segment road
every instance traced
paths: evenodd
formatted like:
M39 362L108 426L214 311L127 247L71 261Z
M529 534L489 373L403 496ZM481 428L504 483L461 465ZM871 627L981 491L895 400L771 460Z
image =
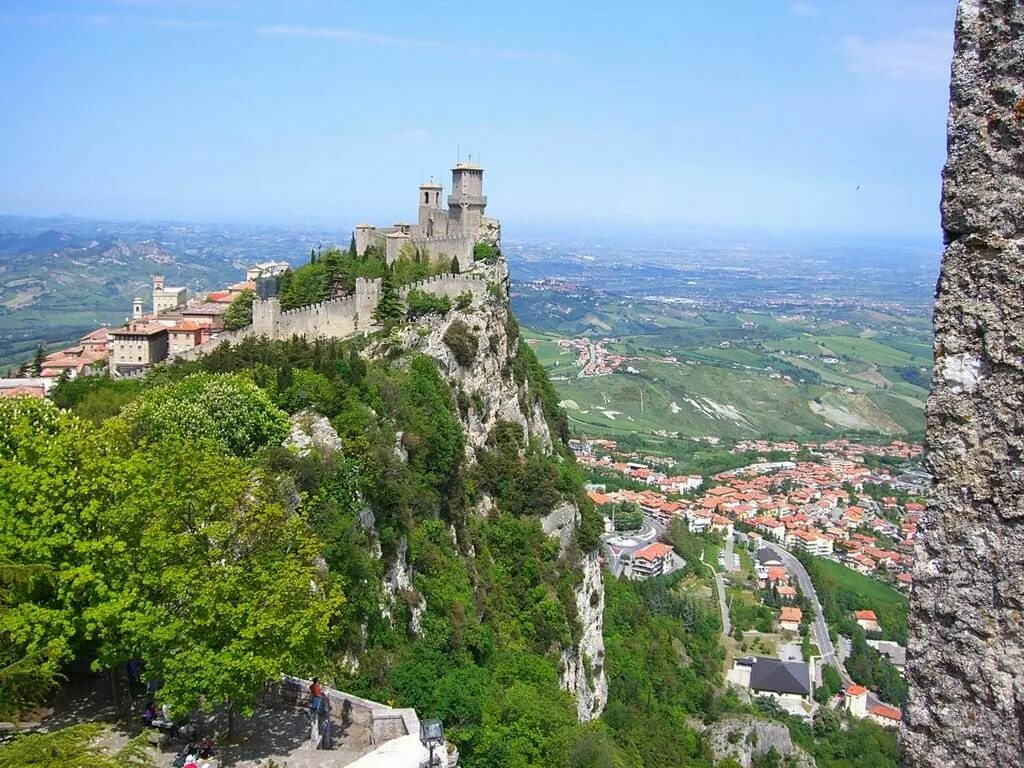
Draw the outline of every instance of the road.
M713 572L715 581L722 621L722 631L723 637L728 637L731 633L731 624L723 579L723 574L717 571L713 565L704 562L704 556L702 551L701 558L701 562Z
M815 615L813 625L815 640L820 652L823 662L836 668L839 673L845 688L853 682L837 655L829 634L821 606L812 582L808 573L800 561L787 550L779 545L764 540L765 545L778 555L789 571L795 574L799 583L801 590L813 607Z
M608 565L613 575L618 576L622 573L622 557L631 555L635 551L659 539L665 530L665 526L646 514L643 517L643 525L639 531L631 532L614 532L603 536L603 542L608 555Z

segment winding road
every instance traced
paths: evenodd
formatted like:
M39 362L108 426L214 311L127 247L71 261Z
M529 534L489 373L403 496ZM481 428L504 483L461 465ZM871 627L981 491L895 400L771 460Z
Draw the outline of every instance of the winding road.
M796 575L802 592L813 606L815 616L813 626L815 640L821 655L823 662L836 668L839 673L845 688L853 682L840 660L834 648L817 594L809 575L802 563L792 554L780 545L764 541L764 545L778 555L789 571Z

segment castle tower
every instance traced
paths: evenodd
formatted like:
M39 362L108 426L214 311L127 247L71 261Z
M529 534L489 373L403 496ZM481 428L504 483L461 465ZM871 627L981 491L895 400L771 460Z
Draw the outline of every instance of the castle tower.
M154 276L153 281L153 289L155 292L164 290L165 278L162 276Z
M418 222L420 235L428 237L442 236L446 234L441 226L443 218L440 199L443 187L432 180L419 186L419 213Z
M471 163L458 163L452 170L452 193L448 198L449 235L459 235L476 236L480 228L488 199L483 194L483 168Z
M138 297L133 299L132 317L137 320L143 317L143 299Z

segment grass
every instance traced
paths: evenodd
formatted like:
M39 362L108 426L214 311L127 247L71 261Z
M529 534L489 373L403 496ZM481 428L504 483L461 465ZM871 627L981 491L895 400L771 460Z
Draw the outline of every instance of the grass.
M840 590L852 596L862 609L870 609L875 611L883 628L891 633L905 634L907 613L909 609L909 601L907 597L886 584L873 577L866 576L830 560L819 558L816 561L822 573Z

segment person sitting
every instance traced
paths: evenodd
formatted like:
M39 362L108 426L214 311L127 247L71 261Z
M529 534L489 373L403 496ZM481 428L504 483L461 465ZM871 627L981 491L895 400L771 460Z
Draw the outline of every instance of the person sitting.
M215 751L212 744L208 738L203 738L199 747L198 756L204 759L214 757Z
M158 711L154 701L150 700L147 705L142 716L143 724L147 727L153 727L153 722L158 718Z

